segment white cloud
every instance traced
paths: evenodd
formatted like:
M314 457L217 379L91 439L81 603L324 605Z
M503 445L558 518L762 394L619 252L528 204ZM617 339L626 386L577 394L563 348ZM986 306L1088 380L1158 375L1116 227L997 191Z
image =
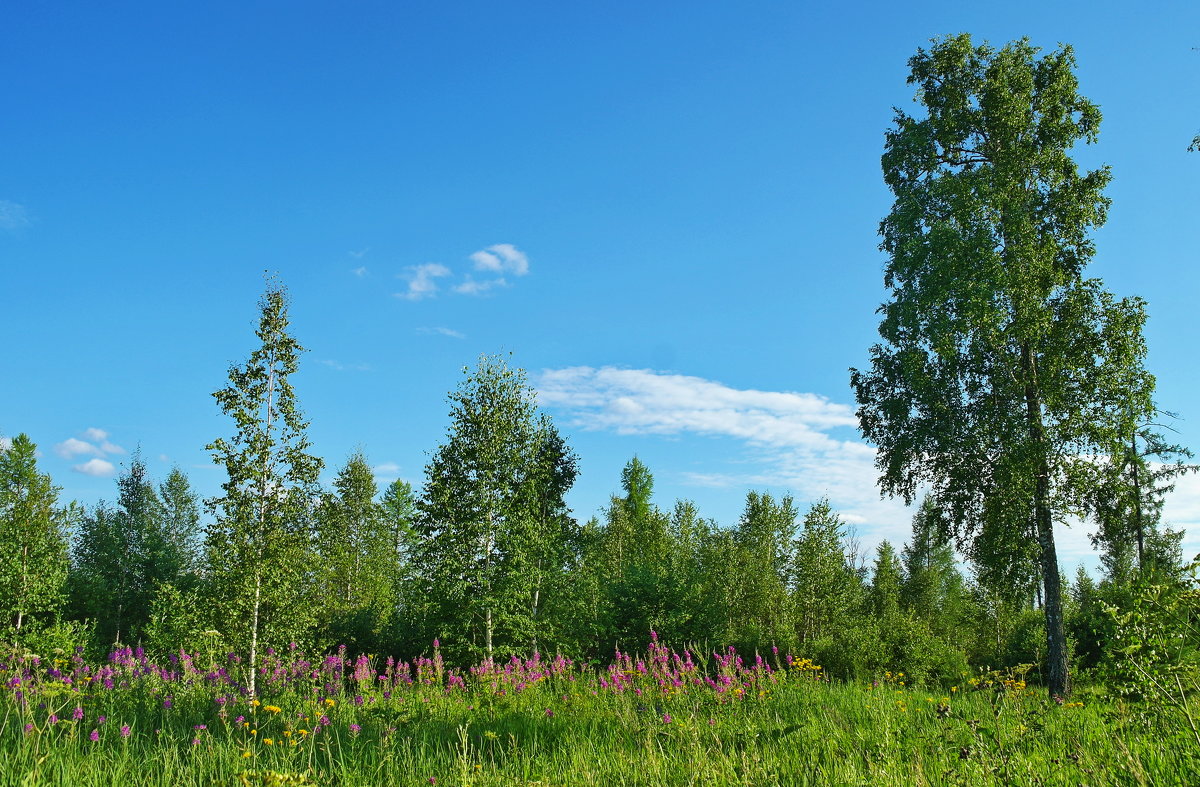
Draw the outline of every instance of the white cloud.
M414 301L434 296L438 289L435 279L450 275L450 270L445 266L438 263L428 263L408 268L410 272L405 275L408 280L408 291L400 293L396 293L396 297Z
M1175 490L1165 498L1161 522L1175 530L1183 529L1186 531L1183 541L1183 555L1186 561L1200 557L1200 474L1193 473L1175 479Z
M103 452L100 448L88 442L73 438L68 438L67 440L55 445L54 450L56 454L65 459L70 459L80 456L102 456Z
M71 459L81 456L88 456L101 457L113 454L126 454L125 449L109 441L107 432L98 428L92 427L85 430L80 434L87 440L72 438L55 445L54 450L57 455L65 459Z
M864 543L884 538L899 542L908 537L912 512L899 500L882 500L875 484L874 449L856 440L832 436L829 431L858 425L852 408L816 394L738 389L697 377L632 369L576 367L544 371L536 380L540 404L567 412L574 426L626 435L700 436L738 440L746 445L745 471L731 473L716 471L682 473L684 482L708 487L781 487L789 490L803 503L827 496L849 524L864 525Z
M508 272L518 276L525 276L529 270L529 261L527 255L511 244L503 243L492 245L485 249L472 253L469 258L473 261L476 270L500 273Z
M360 278L364 277L368 274L368 270L364 265L359 267L355 268L350 271L356 276Z
M370 247L365 247L364 249L357 251L349 251L348 254L356 259L360 259L367 255L371 251Z
M72 470L90 476L103 478L112 477L115 473L115 466L110 462L106 460L97 458L93 458L84 463L72 466Z
M30 222L26 208L17 203L0 199L0 230L14 232L28 226Z
M170 461L170 457L165 453L161 453L157 456L159 461L165 463Z
M0 451L6 451L12 448L12 442L11 438L0 436Z
M468 276L464 282L458 285L453 288L456 293L467 295L482 295L495 288L504 287L508 286L507 281L503 278L484 281L477 281Z
M459 331L444 327L422 327L417 329L418 333L427 335L434 334L445 336L458 339L465 339L466 335Z

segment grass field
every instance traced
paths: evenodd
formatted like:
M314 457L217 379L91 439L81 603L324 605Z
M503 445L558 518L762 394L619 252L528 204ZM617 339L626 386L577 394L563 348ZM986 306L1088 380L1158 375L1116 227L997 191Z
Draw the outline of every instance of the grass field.
M157 665L136 651L118 651L104 666L87 665L79 655L44 659L17 654L0 660L0 785L113 785L312 784L327 785L880 785L903 784L1192 785L1200 783L1200 748L1183 718L1084 689L1072 702L1054 702L1013 673L965 676L959 685L931 689L910 687L901 672L859 685L829 680L818 666L804 659L741 657L731 650L702 657L652 644L645 656L622 656L602 670L537 657L455 671L443 665L439 652L410 664L332 656L310 660L297 650L269 655L259 675L258 698L248 696L237 657L191 654Z

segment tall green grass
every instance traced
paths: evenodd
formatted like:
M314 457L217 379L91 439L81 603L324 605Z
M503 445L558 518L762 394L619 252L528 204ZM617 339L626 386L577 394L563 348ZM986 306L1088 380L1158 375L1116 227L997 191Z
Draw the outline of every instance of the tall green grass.
M1093 689L1071 704L1051 701L1013 676L985 676L933 691L904 685L901 675L883 675L874 685L832 682L803 661L777 669L707 663L688 670L652 655L602 672L528 661L506 671L495 665L461 676L425 659L410 683L346 668L335 684L319 669L297 671L294 680L270 682L257 699L197 672L140 672L136 664L119 669L104 683L6 665L0 705L0 785L208 785L219 784L420 785L1075 785L1200 785L1200 752L1189 732L1173 718L1148 705L1128 705ZM677 686L663 676L690 675Z

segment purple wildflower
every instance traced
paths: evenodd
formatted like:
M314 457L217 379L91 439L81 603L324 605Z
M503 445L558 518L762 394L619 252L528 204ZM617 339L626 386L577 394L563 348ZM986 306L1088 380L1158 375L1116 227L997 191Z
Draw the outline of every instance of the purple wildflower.
M131 730L130 725L126 724L121 726L120 732L121 738L127 738L131 735Z
M361 726L353 723L349 725L349 729L352 735L357 736L361 730Z
M57 724L59 720L56 714L51 714L48 719L48 723L51 725Z
M668 724L672 722L672 717L668 714L664 714L662 718L664 724Z
M33 732L35 726L31 723L26 723L23 727L25 734L29 734Z
M89 735L89 740L93 742L99 742L99 734L97 729L93 729Z
M84 719L84 712L81 706L76 706L73 712L73 719L77 721Z

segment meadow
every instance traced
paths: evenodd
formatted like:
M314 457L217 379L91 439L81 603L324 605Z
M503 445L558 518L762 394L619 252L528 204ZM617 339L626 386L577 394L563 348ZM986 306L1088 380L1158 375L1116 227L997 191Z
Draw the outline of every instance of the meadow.
M1085 688L1070 702L1054 701L1041 689L1026 684L1022 671L965 673L955 685L913 687L902 672L886 672L869 682L834 681L813 661L784 654L741 655L731 648L705 654L651 642L644 655L618 654L603 668L537 655L458 670L444 664L440 647L410 663L337 653L314 658L293 647L270 653L259 669L257 697L249 694L243 664L235 654L183 651L158 664L140 650L118 649L101 665L88 664L80 653L43 658L16 650L0 661L0 784L7 785L604 785L1195 784L1200 778L1200 748L1186 724L1146 703L1130 702Z

